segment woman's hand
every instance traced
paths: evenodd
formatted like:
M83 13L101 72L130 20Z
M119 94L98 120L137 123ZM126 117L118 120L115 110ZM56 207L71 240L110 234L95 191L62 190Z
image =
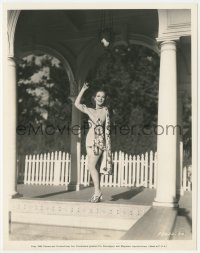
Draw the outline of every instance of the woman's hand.
M89 83L85 82L83 85L82 90L84 91L88 89L89 87Z

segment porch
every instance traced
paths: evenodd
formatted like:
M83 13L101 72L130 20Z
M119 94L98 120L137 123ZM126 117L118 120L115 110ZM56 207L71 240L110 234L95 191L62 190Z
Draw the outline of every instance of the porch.
M40 156L29 157L30 166L25 167L25 181L28 185L20 184L16 185L19 170L16 170L16 95L16 68L15 57L22 58L30 52L36 51L49 53L57 57L64 65L69 76L70 90L70 99L74 102L81 84L85 81L91 67L103 52L94 39L93 35L96 22L93 16L87 10L83 16L83 27L75 25L66 11L61 15L55 11L54 16L63 17L63 22L54 23L54 19L45 18L45 13L40 12L40 19L36 18L39 13L20 11L13 10L8 12L8 37L9 41L6 88L4 92L10 94L10 99L5 101L6 115L13 115L5 119L5 139L5 153L9 155L9 159L4 159L5 175L4 181L8 183L7 195L10 203L9 210L10 217L9 232L10 239L14 241L33 240L88 240L116 240L164 240L175 239L186 240L192 238L191 204L192 200L192 192L185 192L178 201L175 197L183 192L187 171L182 171L182 155L183 145L182 138L175 133L168 134L165 132L158 135L157 156L157 163L148 166L144 157L140 159L116 159L125 163L115 163L115 177L103 182L107 183L112 182L110 187L102 186L104 198L102 203L87 203L94 190L88 185L80 190L81 185L88 182L87 177L82 177L86 171L81 169L81 137L77 135L71 135L71 168L78 168L68 175L69 170L60 166L63 159L55 159L54 155L48 158L43 157L41 163L37 163ZM142 17L156 18L160 22L155 22L155 28L150 35L148 31L140 29L135 32L135 21L141 12L137 10L130 10L130 16L125 15L120 19L129 18L123 25L131 24L133 28L129 35L128 43L142 45L160 53L160 68L158 112L158 126L177 125L182 126L183 118L183 94L186 92L190 93L191 81L190 62L191 54L190 49L191 45L190 38L191 31L190 14L189 10L176 11L162 9L148 15L144 13ZM124 43L124 27L119 24L115 43ZM80 124L80 113L72 106L72 126ZM40 169L39 164L52 164L56 160L55 167L63 170L48 170ZM66 186L70 182L75 191L66 190ZM46 20L52 21L47 29L40 24L45 24ZM58 25L57 36L52 33L52 28ZM90 56L95 56L93 61L88 60ZM148 19L146 23L142 18L142 23L151 24ZM63 41L63 48L58 41ZM28 23L34 26L23 26ZM37 34L37 45L34 39ZM159 32L155 39L154 33ZM58 186L60 182L66 185ZM51 13L45 12L51 17ZM38 25L34 25L38 19ZM81 33L84 37L78 37ZM21 198L17 193L22 194ZM31 35L30 31L35 31ZM14 38L16 43L14 48ZM182 59L186 59L186 64ZM39 182L39 186L34 184ZM119 184L117 188L114 184ZM195 152L193 157L195 161ZM82 52L81 48L85 48Z

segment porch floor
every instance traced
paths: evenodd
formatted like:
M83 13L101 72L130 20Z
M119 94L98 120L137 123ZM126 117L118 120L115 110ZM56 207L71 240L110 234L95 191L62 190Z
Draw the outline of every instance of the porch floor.
M10 240L36 240L40 238L42 240L108 240L110 239L115 240L120 240L125 233L125 231L87 228L78 228L62 226L54 226L17 223L12 223L12 232L10 235ZM19 193L23 194L22 199L41 200L48 201L81 202L87 202L93 192L93 187L86 187L78 191L66 191L64 186L48 186L26 185L19 184L17 188ZM151 206L155 196L156 191L153 189L149 189L142 187L137 188L133 187L102 187L103 197L103 203L131 205L142 205ZM180 197L178 213L171 236L171 240L192 240L192 192L185 192L184 196ZM140 230L144 230L143 226ZM146 238L139 238L142 240Z

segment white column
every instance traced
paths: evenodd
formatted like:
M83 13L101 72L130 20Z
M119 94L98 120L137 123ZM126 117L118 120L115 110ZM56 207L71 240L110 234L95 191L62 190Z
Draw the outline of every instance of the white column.
M72 112L71 131L71 180L68 186L67 187L68 190L74 190L79 191L80 189L80 171L81 151L81 140L80 121L80 113L74 105L75 100L76 98L75 96L71 96L70 98L72 101Z
M156 206L164 206L175 207L177 206L176 191L176 176L177 154L177 134L176 130L177 122L177 79L176 56L176 42L172 41L166 41L161 43L160 70L159 91L158 114L158 119L157 152L158 161L157 174L156 196L153 205Z
M16 97L17 96L16 89L17 85L16 80L16 65L14 60L12 57L8 57L8 60L6 76L6 82L4 86L4 122L4 155L5 153L4 160L4 170L7 175L6 178L9 180L4 184L6 184L6 188L10 197L16 197L17 193L17 180L16 175L17 175L16 171L17 169L16 164L17 166L16 155L16 106L17 108Z

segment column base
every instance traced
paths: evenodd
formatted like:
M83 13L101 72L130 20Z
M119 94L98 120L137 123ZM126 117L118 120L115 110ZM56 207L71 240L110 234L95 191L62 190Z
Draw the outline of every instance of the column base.
M179 206L178 202L162 202L154 200L154 203L153 201L152 206L163 207L169 207L178 208Z
M69 191L78 191L84 188L84 186L80 184L70 183L67 185L66 186L66 190Z

